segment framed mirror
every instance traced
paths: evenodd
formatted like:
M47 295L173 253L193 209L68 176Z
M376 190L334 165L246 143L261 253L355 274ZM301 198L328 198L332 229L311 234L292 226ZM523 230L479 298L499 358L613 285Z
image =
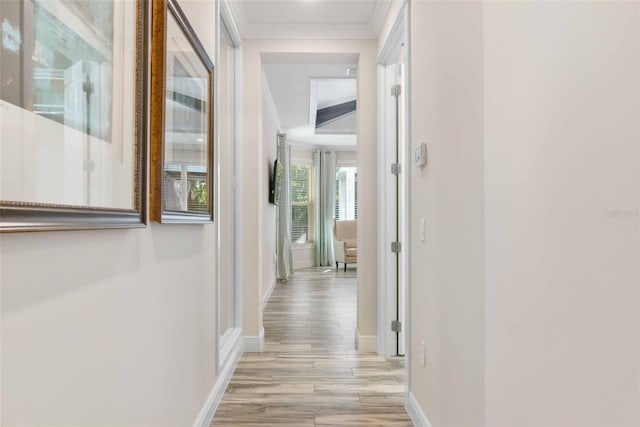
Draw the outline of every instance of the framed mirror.
M213 221L213 64L177 2L173 0L154 0L152 16L151 127L151 220L164 223L209 223Z
M146 2L111 0L7 0L0 7L2 38L0 49L0 232L133 227L146 226L145 164L146 58Z

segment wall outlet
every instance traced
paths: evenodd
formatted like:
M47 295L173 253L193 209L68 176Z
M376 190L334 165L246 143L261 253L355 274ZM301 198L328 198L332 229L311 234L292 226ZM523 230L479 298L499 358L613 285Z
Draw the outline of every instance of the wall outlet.
M277 262L277 254L275 253L273 253L273 264L276 264Z
M422 367L426 368L427 360L427 358L426 345L424 341L420 341L420 351L419 360Z

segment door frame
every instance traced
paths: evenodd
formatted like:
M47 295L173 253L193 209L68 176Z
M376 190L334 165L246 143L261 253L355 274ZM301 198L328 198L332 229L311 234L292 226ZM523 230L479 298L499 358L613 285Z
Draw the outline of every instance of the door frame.
M235 229L234 274L235 278L234 289L235 300L234 327L230 334L223 339L219 326L221 322L220 297L221 291L221 252L222 248L220 215L221 207L220 193L221 183L219 147L219 126L216 126L216 143L214 149L215 209L214 215L215 231L215 245L216 249L215 258L216 330L215 344L216 374L220 374L242 349L242 285L243 281L242 268L242 249L240 243L243 235L242 222L242 170L241 149L242 131L242 39L238 28L232 14L228 0L216 1L218 11L216 15L216 40L215 65L219 64L222 31L226 30L234 49L235 78L233 83L234 109L234 134L235 204L234 208L236 216ZM214 92L215 123L219 123L219 90ZM218 88L220 83L219 73L214 72L215 87Z
M410 146L410 77L409 1L404 0L388 36L377 58L378 90L378 198L378 311L377 315L378 323L378 354L385 356L396 356L397 336L391 329L391 321L396 319L397 294L396 281L396 264L395 257L390 250L391 242L395 240L396 226L395 199L396 183L389 166L395 159L395 144L389 144L390 136L396 132L395 111L391 104L396 102L390 92L390 73L388 67L399 59L403 43L407 53L406 58L405 87L403 87L406 116L404 138L404 158L400 159L403 169L399 176L403 181L405 192L402 205L399 210L404 227L400 237L402 248L400 259L400 275L405 291L404 299L405 315L402 326L405 336L406 369L409 370L410 344L410 249L411 245L410 202Z

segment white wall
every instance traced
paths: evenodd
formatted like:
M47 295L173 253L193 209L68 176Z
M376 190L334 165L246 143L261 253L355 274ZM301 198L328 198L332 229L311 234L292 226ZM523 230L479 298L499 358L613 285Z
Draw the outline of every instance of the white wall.
M413 145L426 141L428 164L419 170L411 163L411 225L413 230L411 252L411 389L434 426L464 426L481 425L484 420L484 315L483 154L483 51L482 3L478 2L412 2L412 62L411 67L412 137ZM421 350L420 341L425 341L427 348L427 369L419 363ZM420 218L426 218L426 242L419 241Z
M412 2L412 143L428 142L428 166L412 173L412 227L417 232L421 216L427 219L425 243L412 236L412 362L411 389L433 425L539 426L578 425L640 425L640 228L639 217L640 125L640 4L611 2L421 2ZM427 369L418 364L420 339L427 342Z
M640 161L640 4L633 2L571 2L491 3L485 4L485 94L486 266L487 425L640 425L639 338L640 298L638 201Z
M121 426L160 425L192 425L215 382L215 346L214 225L152 225L145 229L6 234L0 237L1 334L1 425L117 425ZM215 6L211 1L184 1L180 2L212 58L215 38Z
M357 152L353 151L336 151L336 162L337 166L357 166Z
M339 43L329 40L280 40L247 39L243 45L244 81L243 169L245 250L244 255L244 305L243 310L245 335L258 335L262 327L262 305L259 298L265 285L262 275L263 263L270 254L264 254L263 231L265 216L263 206L258 206L260 197L256 192L266 188L264 168L265 161L261 130L262 117L261 98L262 94L261 53L344 53L359 54L358 94L359 98L358 119L358 155L359 181L361 188L359 203L359 226L358 241L359 251L358 288L358 327L362 335L375 336L376 332L376 225L376 118L376 71L375 64L376 40L343 40Z

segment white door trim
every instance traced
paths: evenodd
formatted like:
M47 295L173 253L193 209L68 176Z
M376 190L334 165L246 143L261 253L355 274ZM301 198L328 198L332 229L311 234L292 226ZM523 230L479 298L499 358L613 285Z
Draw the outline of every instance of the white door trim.
M235 354L231 349L236 341L236 337L242 335L242 274L241 265L242 248L236 243L235 247L234 262L235 328L231 334L227 334L223 337L219 327L221 323L220 311L221 261L221 251L222 247L220 214L221 210L220 195L221 184L219 146L219 126L216 126L215 162L214 168L215 186L215 237L216 253L215 257L216 295L216 339L215 343L216 373L222 372ZM242 59L241 37L229 7L228 0L222 0L216 3L216 39L215 66L220 63L220 49L222 33L225 28L234 48L234 60L235 70L233 94L235 98L234 107L234 144L235 174L234 180L235 190L235 210L236 214L235 235L235 242L242 242L242 195L241 180L237 178L242 176L240 152L241 131ZM219 73L214 73L215 85L214 97L215 123L219 123L219 77Z
M395 179L390 171L391 164L395 162L395 144L390 142L396 138L396 130L395 101L390 92L390 88L393 83L395 73L391 71L389 65L378 65L378 88L379 94L378 129L378 190L378 298L378 338L378 354L385 356L392 356L396 354L396 335L390 328L391 321L395 320L396 304L396 272L395 258L390 251L391 242L395 240L395 233L396 213L395 206L396 190Z
M395 160L395 145L388 142L395 139L396 125L395 108L392 104L395 98L391 96L391 85L395 80L395 73L390 72L389 65L398 62L403 48L408 49L407 25L408 1L404 1L387 39L378 56L378 219L378 293L378 354L385 356L395 355L397 338L390 328L392 320L396 318L396 272L395 258L390 251L391 242L395 240L396 224L395 200L396 186L395 178L390 172L390 166ZM410 245L409 238L409 201L408 196L404 198L404 206L400 209L405 225L405 235L401 235L400 239L403 247L400 266L405 283L408 284L408 266L407 262ZM407 193L410 189L408 182L411 170L408 158L409 148L405 147L405 158L400 160L404 168L401 174ZM406 319L402 327L407 331L409 315L408 298L405 292ZM405 110L409 121L409 93L405 83ZM408 134L405 134L405 140L410 147ZM406 345L407 355L410 347ZM407 70L407 80L409 75Z
M405 224L406 246L406 251L404 259L405 283L406 288L405 293L405 316L406 320L405 331L405 363L407 399L409 399L411 390L412 328L412 307L411 303L412 299L412 277L411 273L412 257L412 244L413 238L411 217L412 195L412 189L411 170L413 166L412 159L413 155L412 126L412 92L411 88L412 76L412 66L411 11L411 2L407 0L403 9L403 16L405 32L406 53L405 86L406 86L405 107L406 124L405 147L405 162L407 165L407 172L405 182L405 211L406 219Z
M377 116L378 120L377 145L377 170L379 171L377 179L377 226L378 230L377 253L377 299L378 303L377 312L377 351L379 355L384 356L388 354L387 342L389 341L386 323L388 318L387 313L386 293L387 289L386 284L387 265L385 249L386 235L386 224L384 213L386 210L385 174L386 156L385 143L386 127L384 123L386 123L385 93L386 87L386 77L385 66L377 64L377 87L378 96L377 107L378 111Z

